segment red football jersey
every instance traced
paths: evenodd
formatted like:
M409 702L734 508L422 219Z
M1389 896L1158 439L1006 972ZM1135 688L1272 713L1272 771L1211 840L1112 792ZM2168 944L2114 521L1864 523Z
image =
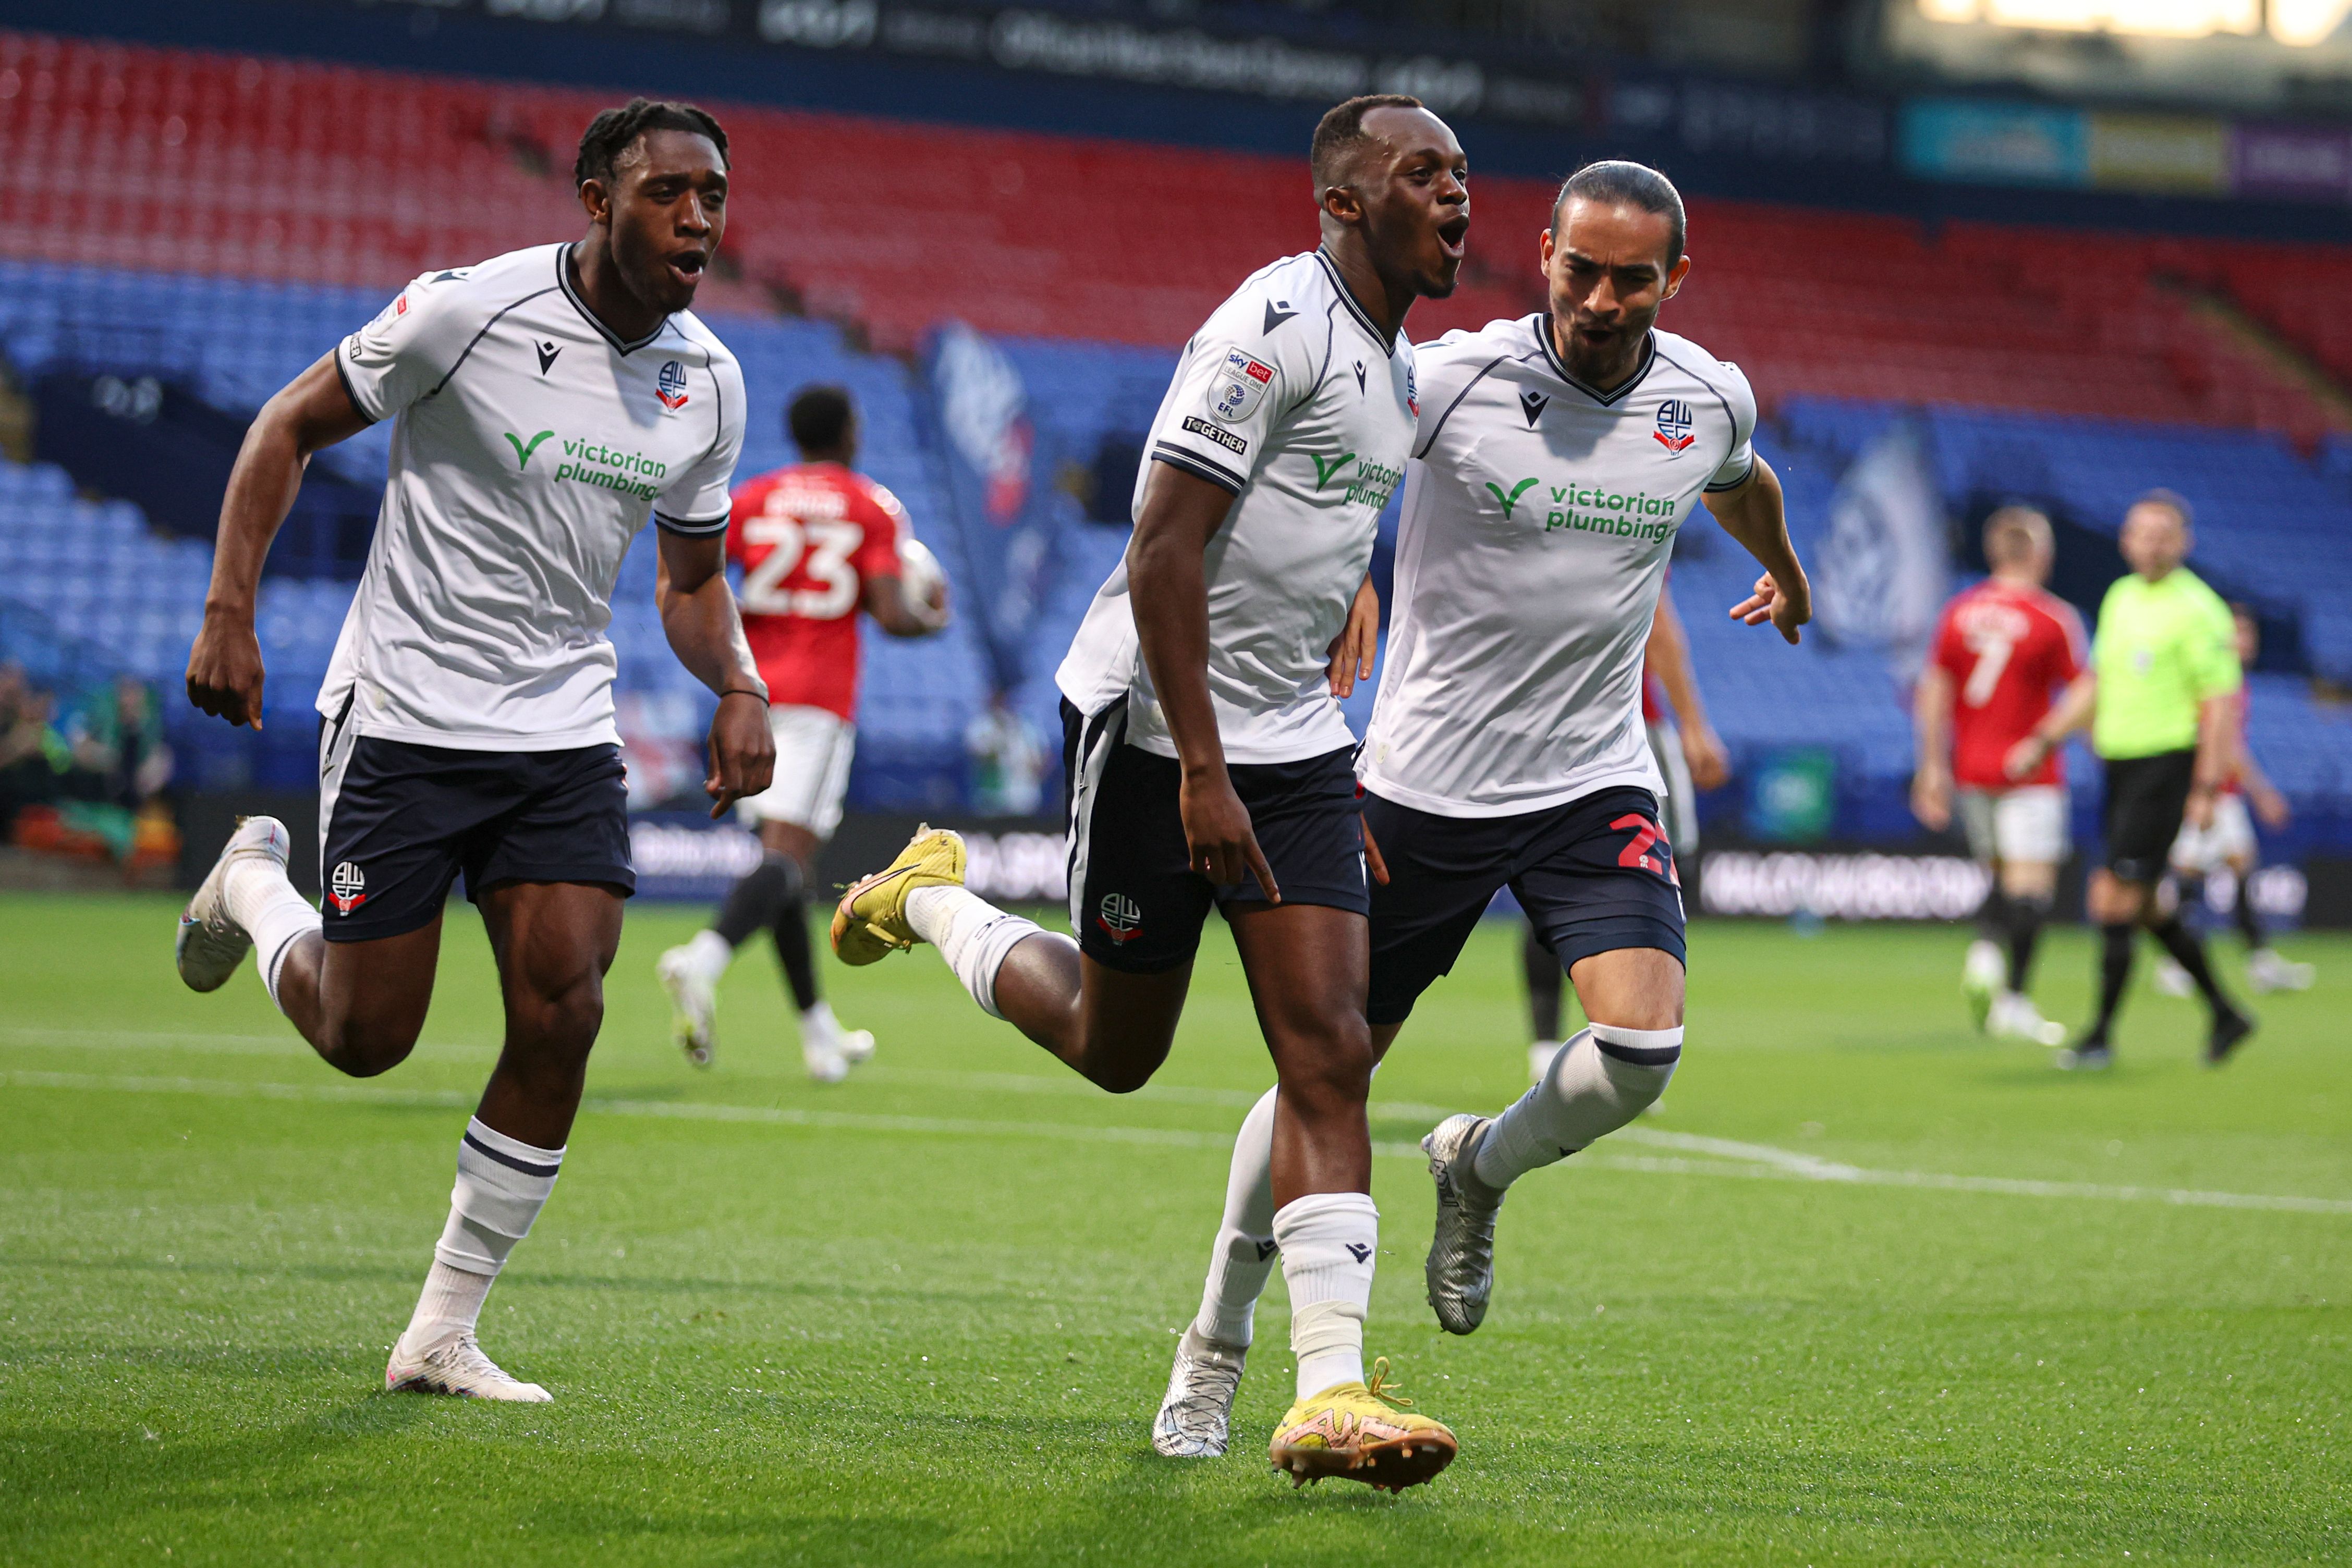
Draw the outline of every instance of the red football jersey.
M752 479L734 490L727 555L745 569L738 598L750 646L773 704L824 707L847 719L854 716L859 662L857 618L867 577L899 574L898 542L910 529L903 507L887 488L835 463L793 465Z
M2086 656L2086 641L2080 618L2073 607L2044 590L1989 580L1959 593L1946 606L1937 629L1931 658L1953 681L1953 774L1962 787L1994 789L2063 783L2063 761L2055 751L2040 769L2023 780L2010 780L2002 768L2007 753L2050 711L2055 694L2080 673Z

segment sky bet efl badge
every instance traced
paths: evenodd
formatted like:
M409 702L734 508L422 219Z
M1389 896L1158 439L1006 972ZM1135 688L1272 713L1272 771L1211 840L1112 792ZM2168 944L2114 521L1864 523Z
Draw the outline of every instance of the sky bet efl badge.
M1259 403L1276 374L1271 366L1236 349L1230 350L1213 392L1213 413L1219 421L1231 423L1247 418Z
M1695 437L1692 432L1694 414L1689 403L1681 400L1668 399L1660 406L1656 420L1655 439L1672 454L1678 455L1693 444Z

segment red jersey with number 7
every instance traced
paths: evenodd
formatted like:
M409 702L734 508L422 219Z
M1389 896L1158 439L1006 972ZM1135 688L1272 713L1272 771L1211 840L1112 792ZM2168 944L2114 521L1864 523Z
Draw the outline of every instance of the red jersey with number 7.
M2058 693L2081 672L2088 649L2082 622L2073 606L2041 588L1989 580L1957 594L1941 613L1930 658L1952 681L1953 776L1962 788L1999 790L2032 785L2063 785L2063 761L2056 751L2027 779L2011 781L2003 770L2004 758L2049 712Z
M887 488L835 463L788 466L753 479L733 490L727 558L745 569L738 596L749 645L773 704L821 707L847 719L854 717L859 664L858 617L867 577L899 575L898 541L911 531L904 508Z

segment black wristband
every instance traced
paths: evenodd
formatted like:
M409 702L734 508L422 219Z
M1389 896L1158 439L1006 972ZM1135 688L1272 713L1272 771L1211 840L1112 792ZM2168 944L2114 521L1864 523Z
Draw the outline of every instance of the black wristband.
M766 705L770 700L769 695L764 691L742 687L723 688L718 695L722 700L728 695L750 695L757 698Z

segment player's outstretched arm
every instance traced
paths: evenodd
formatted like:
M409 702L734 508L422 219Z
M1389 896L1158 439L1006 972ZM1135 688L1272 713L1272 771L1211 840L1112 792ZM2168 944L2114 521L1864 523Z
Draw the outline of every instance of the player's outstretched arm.
M1155 462L1127 556L1130 601L1141 653L1182 768L1179 804L1192 868L1220 885L1240 883L1254 873L1269 903L1279 903L1279 891L1227 771L1207 679L1209 643L1204 552L1230 509L1234 496L1224 487L1164 463Z
M2086 668L2069 685L2058 702L2026 737L2016 744L2004 759L2003 769L2011 780L2021 780L2032 773L2070 735L2089 726L2095 713L2097 690L2096 671Z
M193 646L185 681L189 700L200 710L236 725L260 728L265 672L254 626L257 587L266 556L295 498L310 455L357 434L371 423L353 403L330 353L319 360L266 403L249 427L236 460L223 502L203 625Z
M1801 642L1801 628L1811 618L1810 584L1787 532L1783 490L1771 466L1759 455L1755 459L1748 478L1733 489L1706 493L1702 498L1717 521L1765 570L1749 599L1731 610L1730 616L1752 626L1769 620L1790 643Z
M713 802L711 816L718 818L737 800L764 792L772 781L775 747L768 716L769 695L743 633L738 608L725 575L725 536L686 536L665 531L660 534L656 590L657 605L667 641L685 667L721 697L709 737L709 771L705 787Z

